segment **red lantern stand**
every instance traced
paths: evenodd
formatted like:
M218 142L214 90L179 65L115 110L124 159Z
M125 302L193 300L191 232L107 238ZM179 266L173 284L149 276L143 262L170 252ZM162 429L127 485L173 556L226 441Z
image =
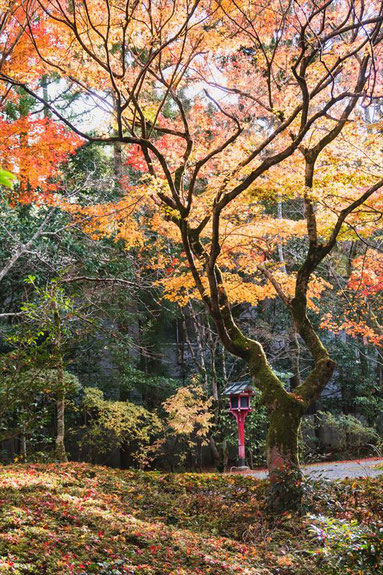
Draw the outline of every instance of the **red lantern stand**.
M245 443L244 428L245 420L249 412L252 411L250 403L250 398L254 393L253 388L249 385L243 384L233 384L227 389L226 394L230 396L230 407L228 411L232 413L237 422L238 430L238 449L239 469L246 469L245 450Z

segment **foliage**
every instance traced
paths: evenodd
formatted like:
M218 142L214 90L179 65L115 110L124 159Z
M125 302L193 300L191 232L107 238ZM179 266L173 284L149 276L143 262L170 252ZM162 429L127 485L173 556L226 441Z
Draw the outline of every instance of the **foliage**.
M14 193L14 198L26 203L37 201L57 190L60 184L59 173L59 167L75 150L81 144L81 140L57 123L48 118L40 119L29 116L12 121L5 121L0 118L0 129L2 136L0 143L0 160L3 166L17 174L18 186Z
M382 330L378 318L382 316L383 306L382 298L383 278L383 256L381 252L368 247L362 254L353 259L350 276L344 288L338 291L337 296L340 299L344 298L350 302L344 309L340 316L335 316L331 310L322 318L321 327L330 329L334 333L338 334L343 331L354 338L363 337L365 341L371 342L380 347L383 342Z
M0 169L0 186L5 186L3 187L11 188L15 182L16 178L14 175L7 171L6 170Z
M176 392L179 384L174 378L167 377L163 375L151 375L133 366L124 349L123 352L117 359L120 367L120 390L122 395L127 395L133 391L141 393L146 406L153 407L159 407L163 400L172 394ZM157 344L160 348L161 343L161 339L158 333L156 335Z
M28 435L28 445L33 447L27 457L34 454L33 444L46 448L51 442L47 434L47 428L54 412L53 407L58 390L57 372L53 369L31 367L20 371L15 369L15 365L11 358L7 357L8 362L3 361L0 388L0 436L2 440L12 438L21 434ZM78 378L65 370L63 378L66 393L70 396L78 392L79 384Z
M66 344L73 336L73 326L69 320L73 317L75 306L73 299L66 295L64 288L60 284L56 278L46 285L39 286L37 276L30 275L23 279L25 283L33 288L30 298L21 304L20 309L23 320L6 340L8 344L13 346L24 357L26 361L35 362L44 360L46 365L57 362L57 352L54 350L59 333ZM60 317L59 326L57 322L56 313L64 315L66 321Z
M368 449L371 444L374 444L378 441L379 437L375 429L366 425L361 421L355 417L349 414L322 412L318 412L319 421L321 425L329 425L335 432L338 445L338 451L341 453L360 453Z
M205 392L198 384L193 383L188 386L179 388L174 395L170 396L162 405L165 415L166 426L165 433L167 440L165 446L165 453L169 453L168 458L170 469L176 469L178 464L187 469L202 469L202 446L206 445L214 427L214 413L212 409L213 398L207 398Z
M132 455L142 468L150 462L159 446L158 442L154 442L152 438L159 435L162 430L162 423L157 415L138 405L125 401L105 400L101 390L94 388L84 388L83 407L89 418L89 423L80 443L87 449L94 450L100 453L110 452L113 448L120 447L128 448L133 446Z
M214 415L211 411L212 399L207 400L201 387L192 384L191 386L179 388L176 393L163 404L164 409L168 417L168 424L172 432L179 436L190 437L194 435L198 438L205 439L211 429Z
M368 526L362 526L354 519L350 521L322 516L312 516L308 518L312 521L310 530L318 540L322 547L314 552L317 557L321 557L321 565L322 573L332 575L340 572L358 574L371 573L378 574L383 563L383 531L381 527L376 526L372 528Z
M300 433L300 452L301 460L308 463L315 461L357 457L380 454L381 440L377 427L367 426L364 417L359 418L349 414L343 414L334 408L333 412L318 410L315 415L303 418Z
M312 484L306 492L308 514L301 517L289 513L266 516L264 508L265 482L238 475L192 474L179 475L115 470L82 464L49 465L13 465L0 469L0 497L2 501L0 516L0 572L6 575L47 574L121 575L125 574L166 575L299 575L343 572L350 575L376 575L381 567L378 547L382 508L382 479L363 479L332 484Z

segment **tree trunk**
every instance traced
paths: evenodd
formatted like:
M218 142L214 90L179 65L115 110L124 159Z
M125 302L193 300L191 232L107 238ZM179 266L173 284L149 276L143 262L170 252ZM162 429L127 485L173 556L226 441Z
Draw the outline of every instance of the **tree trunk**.
M223 453L223 459L224 471L226 471L228 467L229 459L229 452L227 443L226 439L224 439L222 447Z
M215 440L213 436L210 436L209 441L210 450L213 458L214 464L216 469L220 471L223 470L223 463L218 449Z
M285 467L299 467L298 454L298 435L302 413L302 409L289 402L283 402L269 410L269 428L267 436L267 463L271 475L278 472Z
M56 405L57 409L57 424L56 447L56 456L60 462L66 462L68 461L64 443L65 435L65 393L63 388L59 393Z
M261 366L259 360L264 357L263 350L253 343L253 348L248 361L250 372L253 376L254 383L262 392L262 401L268 412L269 425L266 442L266 453L269 476L268 499L271 510L278 512L289 509L299 509L302 493L302 487L301 483L302 475L299 467L298 446L298 437L301 419L307 404L302 397L286 390L280 379L276 376L269 364L265 360Z
M114 168L114 172L117 182L116 182L119 187L120 185L120 181L122 177L123 173L122 150L122 144L119 142L115 142L113 145L113 152Z
M62 350L62 342L61 319L57 301L56 298L53 302L55 331L55 348L57 360L57 399L56 403L57 413L57 424L56 447L56 456L60 462L66 462L68 461L64 443L65 437L65 391L64 370Z
M26 462L27 460L27 442L25 433L23 432L20 437L20 455L23 462Z
M300 505L302 493L301 481L302 475L299 466L298 444L299 430L304 407L293 401L284 400L276 402L269 410L269 428L267 436L267 462L270 484L269 491L271 506L274 511L289 509L296 509Z

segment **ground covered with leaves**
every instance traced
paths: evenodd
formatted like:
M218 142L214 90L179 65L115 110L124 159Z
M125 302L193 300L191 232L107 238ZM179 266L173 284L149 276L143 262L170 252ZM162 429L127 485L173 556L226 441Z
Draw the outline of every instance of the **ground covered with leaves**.
M270 515L265 508L266 483L249 477L212 474L170 474L114 470L90 465L69 463L64 465L12 465L0 469L0 573L8 574L143 575L242 575L367 574L383 573L383 478L353 480L336 483L307 483L304 506L299 515Z

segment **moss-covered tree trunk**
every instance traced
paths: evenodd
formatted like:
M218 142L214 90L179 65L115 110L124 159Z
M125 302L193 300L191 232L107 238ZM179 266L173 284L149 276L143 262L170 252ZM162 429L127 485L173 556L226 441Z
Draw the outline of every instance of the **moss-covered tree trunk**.
M266 455L270 481L269 496L271 507L276 511L298 507L301 500L301 481L302 477L299 465L298 440L303 408L300 403L286 398L281 402L277 402L269 408L269 426L266 443L267 447Z
M269 499L270 507L276 511L298 507L301 499L301 473L299 465L298 444L299 430L303 413L306 406L304 400L298 395L287 390L268 364L261 347L253 341L251 348L251 358L249 362L250 371L253 377L254 385L261 390L263 403L267 409L269 422L266 444L266 453L269 476Z
M269 471L271 477L279 473L282 469L299 468L298 449L298 437L302 414L302 408L292 402L283 402L272 407L269 411L269 428L267 436L267 463Z

